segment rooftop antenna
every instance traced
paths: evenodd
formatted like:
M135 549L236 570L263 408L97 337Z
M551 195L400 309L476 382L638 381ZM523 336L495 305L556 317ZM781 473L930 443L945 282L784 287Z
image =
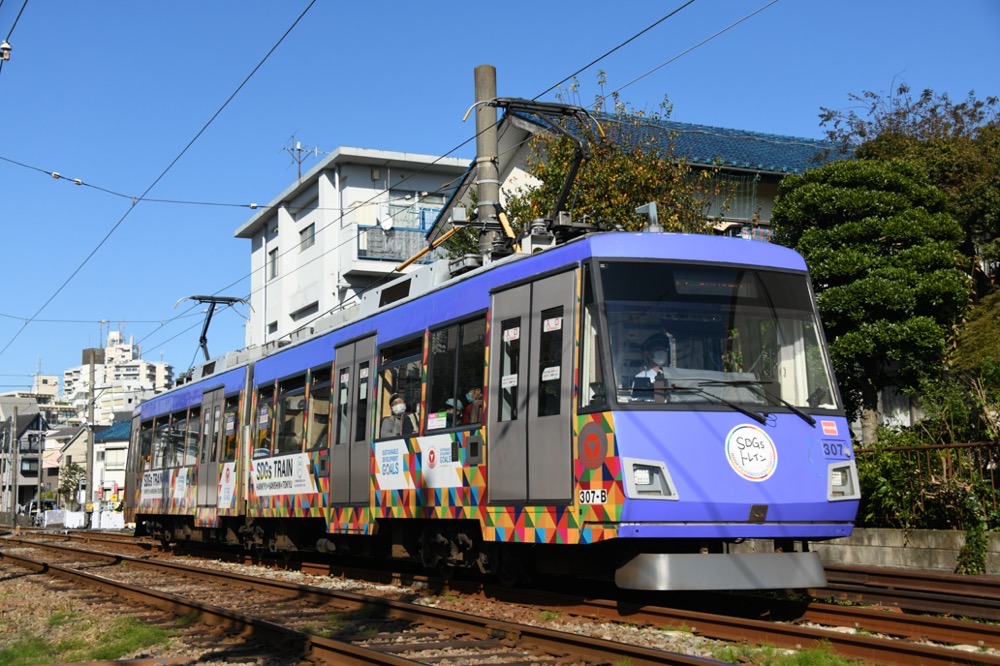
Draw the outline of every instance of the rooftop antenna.
M246 303L246 299L232 297L195 295L182 298L176 303L174 307L184 300L188 299L196 301L201 304L209 304L210 307L206 310L206 317L199 341L200 346L203 352L206 362L210 360L207 342L207 333L213 315L217 305L221 304L230 305L237 303Z
M317 147L310 148L302 146L301 141L296 140L294 133L291 138L291 145L284 148L292 157L293 161L297 164L297 174L298 180L301 180L301 169L303 162L311 156L317 159L319 152Z

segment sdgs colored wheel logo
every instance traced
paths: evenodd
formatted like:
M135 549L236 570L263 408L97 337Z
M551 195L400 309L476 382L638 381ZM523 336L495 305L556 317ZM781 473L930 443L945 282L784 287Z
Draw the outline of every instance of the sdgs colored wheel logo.
M745 479L756 482L763 481L771 477L777 467L777 450L771 438L761 428L747 424L734 427L729 433L726 439L726 453L729 463L734 471Z

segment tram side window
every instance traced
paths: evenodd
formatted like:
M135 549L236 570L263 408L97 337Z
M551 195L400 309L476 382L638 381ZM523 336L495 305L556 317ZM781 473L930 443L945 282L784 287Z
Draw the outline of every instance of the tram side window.
M607 389L605 384L601 352L602 344L597 304L594 297L594 293L589 266L585 266L581 334L580 371L580 408L604 408L607 404Z
M217 404L213 407L212 414L212 440L205 445L212 447L209 450L208 461L212 463L218 462L218 442L220 442L223 417L222 416L222 405Z
M153 421L142 422L139 438L139 451L141 462L141 470L146 471L152 469L152 459Z
M338 381L337 422L337 431L335 443L341 445L348 443L350 380L350 368L344 368L340 370Z
M227 398L225 404L224 429L224 445L222 462L235 462L236 456L238 442L239 416L239 395Z
M308 402L307 443L308 449L320 449L328 447L331 400L330 380L331 374L329 369L312 372L312 382Z
M157 418L154 425L152 451L152 464L154 469L160 469L165 466L167 454L170 449L170 424L169 415L165 415Z
M277 444L275 450L275 455L302 452L302 447L305 422L305 376L300 376L280 383L277 407L277 419L278 425Z
M394 395L401 396L405 400L406 410L402 430L402 435L417 434L420 420L422 337L408 342L381 350L379 378L379 431L376 437L398 436L399 433L382 434L381 423L391 415L391 399Z
M180 412L174 414L171 419L170 427L168 432L169 444L164 452L165 459L164 464L165 467L175 467L183 464L184 456L184 451L187 423L186 412Z
M200 433L200 407L192 407L187 421L184 450L184 459L183 464L187 466L193 465L197 463L197 456Z
M540 379L538 399L538 416L559 415L560 409L562 381L562 357L564 322L563 305L542 311L542 328L538 364L538 375Z
M256 436L253 457L258 458L270 456L271 451L271 439L273 420L272 416L274 407L273 403L274 397L274 390L272 386L258 388L258 393L256 419Z
M481 397L485 359L485 319L477 319L433 332L431 337L430 384L428 389L430 405L427 421L427 430L446 428L461 424L476 424L482 421Z
M518 398L519 393L518 378L518 373L521 351L521 317L501 321L501 348L498 355L500 366L499 372L500 378L498 411L498 418L500 422L505 422L517 420Z
M358 365L358 394L354 441L360 441L368 439L368 405L370 390L370 375L371 373L370 362L367 361Z

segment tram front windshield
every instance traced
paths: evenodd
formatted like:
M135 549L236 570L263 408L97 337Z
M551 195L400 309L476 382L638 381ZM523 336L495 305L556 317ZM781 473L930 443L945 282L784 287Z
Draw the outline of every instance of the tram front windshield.
M823 338L805 274L760 269L660 263L633 263L607 261L600 263L600 279L618 404L637 405L682 404L689 406L732 403L760 410L762 405L818 409L838 409Z

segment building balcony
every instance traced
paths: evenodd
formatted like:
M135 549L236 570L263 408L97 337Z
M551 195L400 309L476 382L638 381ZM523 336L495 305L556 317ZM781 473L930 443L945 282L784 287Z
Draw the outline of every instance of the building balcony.
M403 262L427 247L427 243L424 236L425 232L418 228L393 228L385 231L379 226L359 224L356 243L356 260L344 275L380 275L390 272L395 264ZM443 249L439 248L426 254L415 263L428 264L446 256Z

